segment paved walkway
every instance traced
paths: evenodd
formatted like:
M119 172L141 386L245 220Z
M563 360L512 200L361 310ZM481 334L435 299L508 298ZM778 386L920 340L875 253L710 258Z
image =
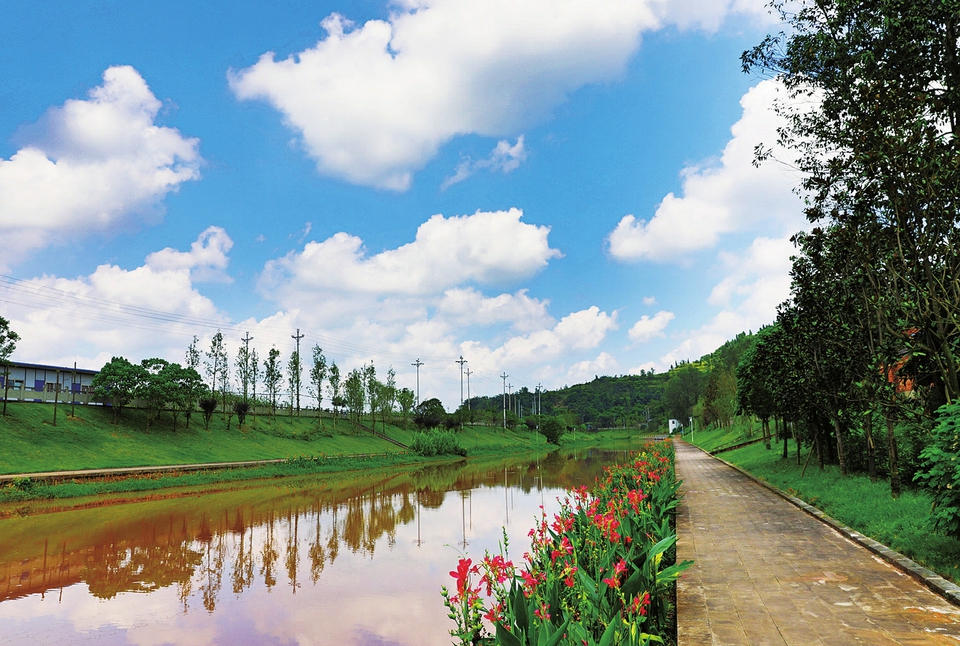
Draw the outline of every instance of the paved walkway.
M678 583L678 634L680 646L723 645L868 645L872 646L960 644L960 610L859 545L733 469L687 443L677 441L677 476L683 480L683 496L678 515L678 560L689 559L696 561Z

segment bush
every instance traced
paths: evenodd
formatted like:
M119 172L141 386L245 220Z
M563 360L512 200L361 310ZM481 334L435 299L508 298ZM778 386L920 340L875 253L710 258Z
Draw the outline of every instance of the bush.
M951 537L960 538L960 459L960 403L942 406L938 411L938 422L933 431L932 441L920 454L924 468L914 476L914 480L931 489L934 497L934 508L930 518L935 530Z
M205 429L209 429L209 423L215 411L219 401L214 397L208 397L206 398L201 398L198 403L203 413L205 425Z
M460 443L459 438L451 431L427 431L415 433L410 449L419 455L427 457L446 455L453 455L466 456L466 451Z
M560 420L555 417L542 417L540 421L540 433L546 438L548 442L555 445L559 445L560 438L564 431L564 427Z

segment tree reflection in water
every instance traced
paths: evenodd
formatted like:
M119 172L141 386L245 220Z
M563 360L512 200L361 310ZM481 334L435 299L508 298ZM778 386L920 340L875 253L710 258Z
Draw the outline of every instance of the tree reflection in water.
M205 610L212 614L222 600L224 576L230 583L230 591L236 598L261 585L271 591L283 575L293 594L298 591L302 557L309 561L309 580L315 586L321 582L326 567L336 561L341 547L371 560L378 548L394 549L398 526L418 522L416 546L421 545L419 526L422 509L440 510L448 491L457 491L460 498L461 550L468 545L467 528L473 524L473 490L504 486L504 477L509 477L509 488L529 492L534 487L569 487L591 479L611 457L605 454L562 455L555 452L533 462L487 460L428 466L412 471L398 470L295 479L229 490L88 509L15 516L9 513L0 523L0 603L84 582L96 599L111 599L123 592L150 592L174 585L184 613L190 612L189 602L197 590Z

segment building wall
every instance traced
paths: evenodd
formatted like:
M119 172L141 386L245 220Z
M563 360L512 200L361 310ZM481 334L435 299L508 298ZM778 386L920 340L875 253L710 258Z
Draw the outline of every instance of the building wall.
M0 368L0 399L7 393L8 401L36 401L41 402L59 400L86 403L93 399L93 391L92 382L98 371L79 369L75 370L71 367L63 367L11 362L8 377L4 375L4 370ZM9 391L6 382L9 377Z

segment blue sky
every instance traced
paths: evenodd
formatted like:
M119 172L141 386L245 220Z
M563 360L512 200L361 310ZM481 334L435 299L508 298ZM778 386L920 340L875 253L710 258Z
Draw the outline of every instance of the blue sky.
M15 359L98 367L116 353L137 360L153 355L180 361L194 333L205 342L220 327L233 354L247 331L262 356L274 345L288 355L296 328L346 370L373 359L381 373L392 364L402 386L414 386L413 360L421 358L421 396L459 403L459 355L469 361L472 394L497 394L505 371L512 386L556 388L606 374L627 374L701 356L738 332L768 323L788 291L789 235L803 226L795 178L786 164L751 165L753 146L774 140L776 82L742 74L738 55L778 26L756 1L402 0L394 3L347 1L304 3L188 2L16 3L2 9L0 67L0 310L22 337Z

